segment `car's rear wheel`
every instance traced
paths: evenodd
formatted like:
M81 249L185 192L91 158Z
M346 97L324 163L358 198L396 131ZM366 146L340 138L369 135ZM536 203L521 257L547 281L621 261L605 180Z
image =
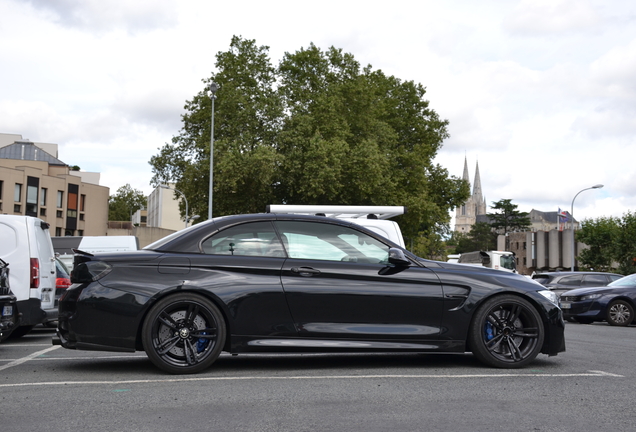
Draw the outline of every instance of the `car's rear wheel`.
M633 321L634 317L634 308L627 302L623 300L614 300L608 305L607 314L607 321L610 325L615 326L627 326Z
M195 294L187 293L182 293L170 296L159 301L149 312L144 322L142 330L142 340L144 348L150 360L158 367L167 372L175 374L184 374L197 373L206 369L213 364L220 354L224 344L226 335L224 318L218 309L210 300Z
M545 336L543 323L539 314L534 306L525 299L512 295L501 295L488 300L476 311L469 335L469 343L474 355L481 361L488 365L501 368L517 368L525 366L534 360L541 350Z

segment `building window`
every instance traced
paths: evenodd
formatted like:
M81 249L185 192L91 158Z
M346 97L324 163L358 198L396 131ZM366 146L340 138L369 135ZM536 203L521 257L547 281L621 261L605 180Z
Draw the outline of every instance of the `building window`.
M63 212L61 210L57 210L56 213L56 217L59 218L63 218Z
M55 236L59 237L62 236L62 229L58 227L55 230Z
M14 204L14 213L21 213L21 205L19 204Z
M32 216L37 216L38 200L38 189L36 186L28 185L27 184L26 205L26 214Z
M67 212L67 217L76 218L77 218L78 198L77 194L75 193L70 192L68 193Z
M86 195L82 194L80 197L80 211L85 211L85 207Z
M84 213L80 213L79 218L82 222L83 221L86 219L84 219L85 217Z
M46 206L46 200L47 192L47 188L41 188L40 202L40 206Z
M62 191L57 191L57 197L56 204L57 208L63 208L63 200L64 192Z
M21 202L22 186L22 184L17 184L16 182L14 192L14 202Z
M46 216L46 208L40 208L40 216Z
M3 182L4 181L0 180L0 201L2 200L3 194Z
M84 237L84 230L78 230L78 236L82 237L83 235Z

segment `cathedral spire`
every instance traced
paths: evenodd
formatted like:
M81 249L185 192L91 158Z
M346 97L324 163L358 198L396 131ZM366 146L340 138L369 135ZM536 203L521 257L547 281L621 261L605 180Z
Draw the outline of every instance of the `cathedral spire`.
M467 161L467 159L465 156L465 162L464 166L463 175L462 179L470 183L469 176Z
M475 181L474 179L473 195L477 201L481 201L483 199L482 194L482 190L480 176L478 162L476 162Z

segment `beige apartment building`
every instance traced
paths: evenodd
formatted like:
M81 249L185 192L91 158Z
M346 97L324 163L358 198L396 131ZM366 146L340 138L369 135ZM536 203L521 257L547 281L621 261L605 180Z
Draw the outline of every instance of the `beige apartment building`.
M22 135L10 134L0 134L0 214L25 215L38 217L50 224L50 232L52 236L100 236L107 235L109 188L99 185L99 173L91 173L71 170L69 166L57 158L57 144L35 143L22 139Z

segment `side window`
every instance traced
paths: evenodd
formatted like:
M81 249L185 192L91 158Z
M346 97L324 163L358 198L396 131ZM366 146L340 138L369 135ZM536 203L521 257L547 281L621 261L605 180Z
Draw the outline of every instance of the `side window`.
M610 283L620 279L624 276L614 275L609 275L610 281Z
M583 280L582 286L594 287L595 286L603 286L607 285L608 281L605 275L586 275Z
M217 255L254 256L277 257L285 257L286 255L282 245L277 236L270 222L254 222L231 227L223 230L202 242L203 253Z
M291 258L366 263L388 263L388 253L389 247L376 239L354 229L326 223L297 221L276 221L275 223Z
M580 286L581 284L581 276L568 276L570 277L565 277L561 279L558 283L559 285L574 286Z

